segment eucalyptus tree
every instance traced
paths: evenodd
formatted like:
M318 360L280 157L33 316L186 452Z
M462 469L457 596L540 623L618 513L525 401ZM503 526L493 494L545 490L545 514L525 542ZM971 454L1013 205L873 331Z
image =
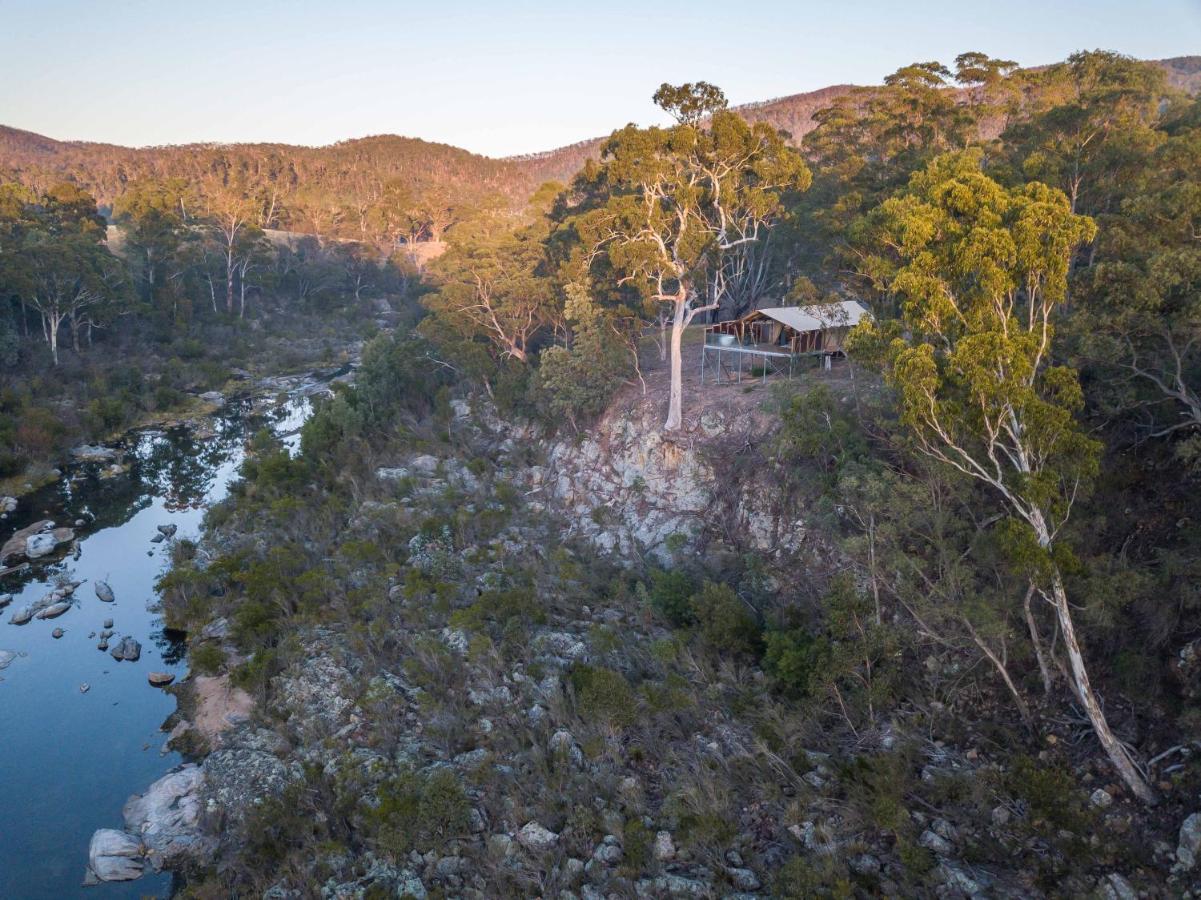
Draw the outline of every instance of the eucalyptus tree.
M542 235L531 228L520 232L480 237L468 243L455 245L434 264L432 275L440 286L422 301L434 315L437 325L470 342L484 342L498 357L524 363L530 360L530 346L536 335L551 322L556 307L551 281L539 272L545 256Z
M1162 67L1107 51L1076 52L1067 61L1030 76L1038 107L1027 118L1010 128L1003 136L1015 165L1028 177L1061 188L1069 198L1072 211L1092 215L1116 210L1125 181L1160 139L1154 128L1161 103L1169 92Z
M145 179L132 183L114 204L114 218L124 231L124 244L145 301L153 302L164 287L172 280L179 277L186 266L187 255L180 250L194 235L189 222L190 188L182 178L164 179Z
M720 299L704 296L705 280L722 265L727 253L760 240L783 212L785 194L807 190L811 174L800 156L771 125L751 124L727 109L720 91L702 82L675 88L664 84L654 98L678 120L672 128L628 126L614 133L603 147L601 164L584 169L575 188L592 199L593 207L575 223L586 244L593 248L593 260L603 254L617 273L620 284L636 285L650 310L662 309L670 316L670 401L664 428L669 431L681 427L683 402L682 349L684 330L698 314L716 308Z
M920 452L985 485L996 503L1013 560L1053 610L1068 660L1069 683L1118 774L1137 797L1153 803L1154 794L1125 747L1112 732L1090 680L1062 570L1068 551L1063 533L1075 503L1097 473L1100 445L1085 434L1074 417L1084 402L1076 371L1052 360L1053 318L1066 296L1068 271L1075 248L1093 238L1096 228L1090 219L1074 214L1064 193L1037 182L1007 190L980 171L980 152L971 151L941 156L912 178L906 192L882 203L869 219L879 244L891 257L888 285L903 301L900 320L857 328L852 348L879 362L887 380L898 392L902 419Z
M1146 158L1138 177L1125 186L1127 196L1117 213L1104 219L1094 267L1081 279L1083 288L1075 324L1084 353L1119 377L1101 380L1124 410L1141 409L1149 411L1143 434L1185 437L1179 448L1195 462L1201 461L1201 126L1183 127ZM1195 106L1201 120L1201 103Z

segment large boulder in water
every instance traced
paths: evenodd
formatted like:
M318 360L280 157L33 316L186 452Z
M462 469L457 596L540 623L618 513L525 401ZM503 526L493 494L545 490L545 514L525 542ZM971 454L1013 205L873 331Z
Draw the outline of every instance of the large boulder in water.
M54 522L50 520L40 520L14 533L0 548L0 566L5 566L14 561L18 560L26 555L27 543L30 537L54 528Z
M205 781L204 768L194 764L185 764L152 784L143 795L135 795L126 802L123 813L126 829L140 838L146 857L156 869L176 866L190 859L200 859L210 851L210 840L201 833L200 820L203 804L201 794Z
M136 838L124 832L113 829L100 829L93 834L89 847L89 859L84 884L95 884L100 882L125 881L140 878L144 872L143 847Z
M71 603L67 602L58 602L47 607L37 614L37 618L42 619L46 619L55 618L63 614L71 608Z
M115 601L115 596L113 590L106 582L97 580L94 584L95 593L99 600L111 603Z
M48 555L61 545L72 541L75 537L73 529L64 527L38 533L30 536L26 539L25 554L31 560L40 558Z
M131 637L127 636L119 641L109 652L112 657L116 660L137 661L140 657L141 647L138 641Z

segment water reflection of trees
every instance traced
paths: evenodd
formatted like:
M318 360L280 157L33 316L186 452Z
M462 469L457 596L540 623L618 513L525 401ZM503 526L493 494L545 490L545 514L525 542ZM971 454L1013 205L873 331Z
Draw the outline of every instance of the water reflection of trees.
M151 639L158 649L164 663L168 665L175 665L183 662L186 655L186 633L176 630L164 628L159 628L151 633Z
M134 470L137 479L149 493L162 497L166 508L171 511L201 507L214 486L218 472L240 452L243 429L241 422L223 418L212 420L213 432L199 437L187 429L180 428L143 435L134 450L136 460Z

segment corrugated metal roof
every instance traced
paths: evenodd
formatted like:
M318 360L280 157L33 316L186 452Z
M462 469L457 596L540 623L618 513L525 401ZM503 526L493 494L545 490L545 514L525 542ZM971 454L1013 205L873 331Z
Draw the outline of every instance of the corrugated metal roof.
M816 331L834 327L853 326L870 313L863 305L856 301L841 301L836 303L817 305L758 309L757 312L800 332Z

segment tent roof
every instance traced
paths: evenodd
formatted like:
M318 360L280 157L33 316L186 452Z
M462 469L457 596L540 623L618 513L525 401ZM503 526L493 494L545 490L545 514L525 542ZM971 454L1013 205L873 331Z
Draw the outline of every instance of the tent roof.
M857 301L841 301L836 303L805 306L770 308L763 308L755 311L749 315L761 314L799 332L819 331L834 327L855 326L864 316L870 316L869 311Z

